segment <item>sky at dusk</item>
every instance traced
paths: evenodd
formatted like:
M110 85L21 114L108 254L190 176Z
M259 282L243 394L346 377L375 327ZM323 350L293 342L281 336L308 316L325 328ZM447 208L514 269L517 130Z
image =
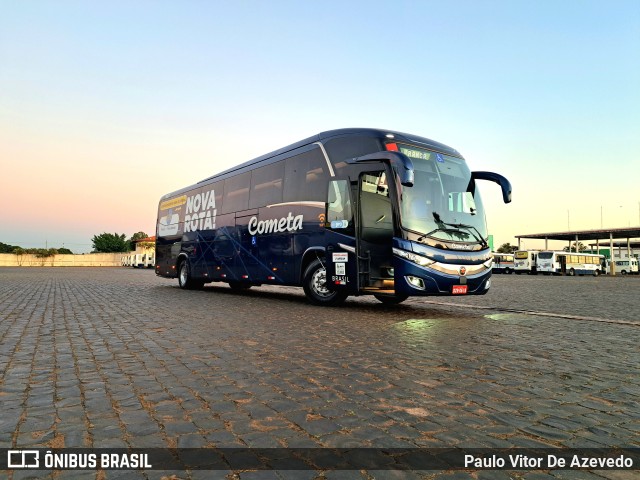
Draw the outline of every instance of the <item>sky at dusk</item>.
M504 205L498 186L487 182L481 186L489 229L497 246L521 234L640 225L640 1L626 1L370 1L109 1L0 1L0 200L2 207L0 242L27 247L67 247L78 253L91 251L91 236L104 232L154 234L159 197L240 163L322 131L348 127L373 127L411 133L447 144L464 154L471 169L500 172L513 184L513 203Z

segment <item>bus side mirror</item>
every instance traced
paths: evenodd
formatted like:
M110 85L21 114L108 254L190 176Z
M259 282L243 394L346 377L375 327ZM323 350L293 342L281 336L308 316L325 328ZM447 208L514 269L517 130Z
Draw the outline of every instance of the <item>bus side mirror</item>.
M382 151L347 160L346 162L351 164L377 162L386 162L390 164L397 173L402 185L408 187L412 187L414 183L414 168L412 160L404 154L399 152L389 151Z
M512 200L512 188L510 182L503 176L499 174L491 172L475 171L472 174L472 179L477 180L486 180L494 182L500 185L502 191L503 199L504 203L510 203Z

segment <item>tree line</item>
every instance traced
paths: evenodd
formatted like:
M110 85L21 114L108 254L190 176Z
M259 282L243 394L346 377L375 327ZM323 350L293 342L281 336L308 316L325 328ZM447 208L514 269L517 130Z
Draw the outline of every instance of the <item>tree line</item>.
M149 236L145 233L141 231L133 234L128 240L125 234L112 233L105 233L94 235L92 239L93 253L122 253L135 250L136 242ZM0 242L0 253L12 253L17 255L32 254L39 258L44 258L53 256L59 254L74 254L71 250L65 247L59 248L23 248L19 246L11 245Z

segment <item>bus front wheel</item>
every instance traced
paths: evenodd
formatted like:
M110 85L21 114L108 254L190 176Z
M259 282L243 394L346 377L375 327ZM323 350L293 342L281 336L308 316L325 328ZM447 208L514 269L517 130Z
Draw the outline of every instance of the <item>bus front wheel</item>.
M327 288L326 283L326 269L320 260L314 260L305 271L303 279L303 288L306 295L310 302L315 305L332 306L341 304L348 297L347 293L338 291L332 291Z
M190 270L189 262L186 259L179 264L178 269L178 279L180 288L189 290L200 289L204 287L204 281L196 280L192 277Z
M407 299L409 295L380 295L374 294L374 296L377 300L386 305L396 305L401 303Z

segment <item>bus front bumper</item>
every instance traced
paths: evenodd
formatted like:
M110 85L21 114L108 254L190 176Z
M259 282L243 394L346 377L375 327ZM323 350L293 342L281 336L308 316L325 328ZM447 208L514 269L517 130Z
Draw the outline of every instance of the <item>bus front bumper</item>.
M490 287L491 268L483 264L477 265L464 265L435 263L429 266L422 266L396 256L394 273L396 294L412 296L447 295L465 294L470 295L481 295L486 294Z

